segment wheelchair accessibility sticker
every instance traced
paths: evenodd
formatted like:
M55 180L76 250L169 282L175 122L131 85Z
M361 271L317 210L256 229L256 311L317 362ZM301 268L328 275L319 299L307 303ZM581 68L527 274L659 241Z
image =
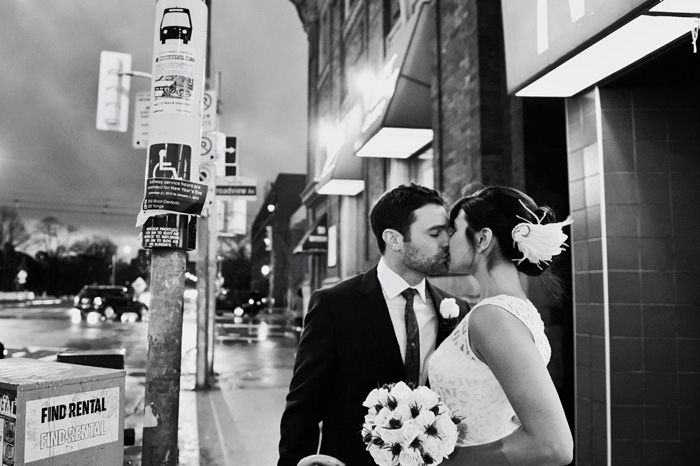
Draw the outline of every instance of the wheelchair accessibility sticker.
M190 146L182 144L162 143L150 145L148 159L148 169L145 194L142 207L143 211L167 211L200 216L205 202L208 185L189 181L191 165L192 150Z
M149 146L147 178L172 178L188 180L190 177L192 158L192 150L190 146L184 144L160 143Z

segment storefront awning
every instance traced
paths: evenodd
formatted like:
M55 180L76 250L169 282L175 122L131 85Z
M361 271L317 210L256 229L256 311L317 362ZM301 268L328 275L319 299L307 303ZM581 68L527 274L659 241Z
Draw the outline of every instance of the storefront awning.
M293 254L306 254L323 253L327 252L328 246L327 216L325 213L315 221L312 226L304 235L300 242L296 246L293 251Z
M346 114L336 129L335 144L327 149L327 157L321 173L317 180L317 193L324 195L342 195L353 196L358 194L364 190L364 181L362 169L362 160L355 156L351 139L353 135L358 134L362 116L360 108L357 104Z
M354 145L357 157L408 158L431 142L433 138L432 123L432 108L431 91L433 46L435 34L434 2L422 2L419 9L401 31L399 36L395 38L387 51L387 59L374 86L370 103L363 116L360 134Z

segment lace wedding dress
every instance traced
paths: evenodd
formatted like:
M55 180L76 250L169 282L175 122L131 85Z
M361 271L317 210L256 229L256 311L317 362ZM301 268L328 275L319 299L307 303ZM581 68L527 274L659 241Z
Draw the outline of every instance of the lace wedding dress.
M488 304L497 306L506 310L523 322L531 332L537 348L545 363L549 362L551 349L544 331L544 325L537 310L530 301L504 295L499 295L481 300L457 326L450 336L436 349L429 362L429 374L430 386L441 398L454 414L464 418L462 422L466 424L466 437L461 436L457 443L457 447L483 444L503 438L518 428L520 424L515 413L499 383L488 366L477 358L470 347L468 329L470 316L475 308Z

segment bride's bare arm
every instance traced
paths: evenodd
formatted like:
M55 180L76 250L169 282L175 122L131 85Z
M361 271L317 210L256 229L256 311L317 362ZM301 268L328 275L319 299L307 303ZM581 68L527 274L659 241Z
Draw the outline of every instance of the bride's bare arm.
M503 388L521 423L522 427L501 440L488 444L457 449L449 464L464 465L563 465L571 463L573 455L573 439L559 397L544 363L526 326L510 313L496 306L486 305L474 310L469 323L469 337L472 348L482 361L488 365ZM468 428L469 419L465 419Z

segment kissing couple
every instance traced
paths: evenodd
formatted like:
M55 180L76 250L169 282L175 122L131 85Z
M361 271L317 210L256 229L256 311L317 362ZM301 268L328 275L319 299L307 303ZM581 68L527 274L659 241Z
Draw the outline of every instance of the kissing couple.
M456 202L448 213L442 196L435 190L414 184L402 185L384 194L371 209L370 222L381 256L378 264L366 272L311 294L282 420L278 466L335 464L348 466L399 465L398 455L384 453L386 462L376 459L364 443L361 432L367 409L363 403L372 389L401 381L417 386L428 385L461 421L455 451L438 460L423 455L419 449L410 453L424 459L413 464L480 465L565 465L573 459L573 440L564 411L546 366L552 354L541 317L524 292L519 275L539 276L562 250L567 236L561 230L572 221L556 222L551 208L540 206L522 191L502 186L486 187ZM480 300L471 310L465 301L432 285L426 278L449 273L470 274L479 282Z

